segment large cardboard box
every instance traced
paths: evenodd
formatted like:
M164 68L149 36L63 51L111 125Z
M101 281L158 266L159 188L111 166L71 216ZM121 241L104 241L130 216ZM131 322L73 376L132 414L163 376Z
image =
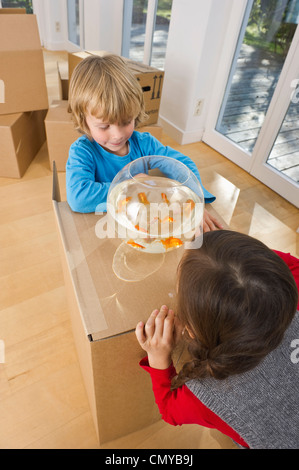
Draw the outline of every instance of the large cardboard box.
M47 110L29 112L4 115L0 115L0 177L7 177L18 178L22 177L29 165L44 142L46 138L44 122Z
M59 83L59 91L60 99L63 100L68 100L68 88L69 84L68 75L68 62L66 61L57 62L58 79Z
M70 113L67 112L68 103L65 99L60 101L54 101L48 111L45 121L49 158L51 169L53 168L53 162L55 159L57 171L65 171L65 168L68 156L70 146L81 134L75 130L73 122ZM159 140L162 138L162 127L157 125L150 125L138 128L138 132L149 132Z
M136 340L135 327L139 320L146 321L152 310L164 304L173 305L174 300L176 267L182 254L182 248L163 255L155 255L143 254L136 275L140 280L128 281L119 278L116 274L121 272L120 266L124 242L121 238L99 238L99 225L104 224L106 215L73 213L66 201L61 201L56 171L54 163L53 180L53 205L57 226L69 309L78 356L98 437L101 444L146 427L160 419L159 411L154 401L150 377L139 366L140 359L146 355ZM125 256L125 262L130 263L130 256L138 259L138 252L127 245L129 252ZM141 275L149 266L153 263L157 270L143 279Z
M135 75L143 90L145 105L145 110L149 117L145 124L147 125L157 123L158 119L164 76L164 72L158 69L145 64L128 59L123 57L131 70ZM85 51L83 52L73 53L68 55L69 76L69 80L74 69L79 62L90 55L104 55L108 53L107 51Z
M41 47L37 23L35 15L17 14L2 14L0 17L0 114L5 114L36 110L42 110L48 108L48 99L45 75L43 55Z
M129 246L120 238L103 237L107 216L102 214L83 214L73 212L66 201L61 201L57 174L54 161L53 170L53 206L57 228L68 303L77 352L95 426L100 444L110 441L148 426L160 419L160 414L154 400L150 376L141 369L138 361L147 354L140 348L135 335L135 328L138 322L147 320L152 310L166 304L171 308L175 308L176 272L178 264L184 251L183 247L164 254L155 254L141 253ZM183 345L179 344L173 356L173 361L178 371L188 355ZM209 207L210 212L227 226L213 208Z

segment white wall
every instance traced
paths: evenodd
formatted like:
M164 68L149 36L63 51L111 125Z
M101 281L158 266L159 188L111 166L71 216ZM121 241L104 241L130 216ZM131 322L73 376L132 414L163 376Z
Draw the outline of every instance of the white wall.
M121 54L122 34L122 22L123 0L87 0L84 4L85 8L84 13L85 43L85 50L105 50L117 54Z
M64 6L65 0L33 0L33 10L37 17L38 26L42 45L47 49L52 50L65 50L67 35L67 23L66 12Z
M160 112L160 122L167 133L181 144L193 142L201 140L210 99L213 89L213 85L223 41L232 5L232 0L173 0L171 19L165 64L165 75ZM203 100L200 115L195 117L194 113L198 100Z

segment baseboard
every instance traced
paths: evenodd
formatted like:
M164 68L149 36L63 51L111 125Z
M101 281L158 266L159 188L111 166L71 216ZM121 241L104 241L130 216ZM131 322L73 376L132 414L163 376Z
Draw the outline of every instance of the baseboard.
M185 131L179 128L162 116L160 114L159 119L159 123L162 127L164 132L172 138L181 145L189 144L192 143L197 142L202 140L204 129L199 129L195 131Z

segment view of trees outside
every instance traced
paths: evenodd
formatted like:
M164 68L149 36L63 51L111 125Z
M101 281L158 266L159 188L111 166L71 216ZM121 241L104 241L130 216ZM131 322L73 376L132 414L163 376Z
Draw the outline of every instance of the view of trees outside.
M268 51L283 55L287 54L290 45L296 29L299 18L299 0L256 0L253 4L245 34L244 43L253 46L264 49Z
M26 12L31 14L33 13L32 0L2 0L2 7L5 8L26 8Z

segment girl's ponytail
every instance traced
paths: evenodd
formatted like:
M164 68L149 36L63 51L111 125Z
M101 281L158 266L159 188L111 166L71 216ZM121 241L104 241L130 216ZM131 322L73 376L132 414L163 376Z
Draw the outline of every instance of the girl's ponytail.
M189 334L184 336L191 359L182 368L177 377L173 379L173 389L193 378L204 379L208 377L221 380L231 375L242 373L252 369L272 350L278 346L296 311L298 300L298 291L293 277L287 265L280 257L261 242L247 235L231 231L223 230L204 233L202 247L197 250L186 250L178 268L178 293L176 310L180 321L186 328Z

